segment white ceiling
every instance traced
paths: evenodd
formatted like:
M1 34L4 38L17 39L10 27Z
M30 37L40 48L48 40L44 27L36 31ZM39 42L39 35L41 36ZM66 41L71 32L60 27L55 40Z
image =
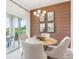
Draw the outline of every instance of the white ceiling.
M22 6L28 10L32 10L38 8L47 6L56 4L68 1L70 0L12 0L14 1Z

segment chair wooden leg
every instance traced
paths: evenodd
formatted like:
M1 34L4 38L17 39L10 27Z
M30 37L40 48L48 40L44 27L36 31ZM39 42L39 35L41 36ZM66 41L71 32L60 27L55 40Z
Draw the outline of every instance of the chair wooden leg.
M21 59L23 59L23 51L21 54Z
M23 55L23 51L21 55L22 57Z
M54 58L47 56L47 59L57 59L59 58Z

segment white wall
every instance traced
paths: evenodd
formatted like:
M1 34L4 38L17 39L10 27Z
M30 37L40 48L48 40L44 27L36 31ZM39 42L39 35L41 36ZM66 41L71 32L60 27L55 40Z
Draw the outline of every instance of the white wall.
M6 3L6 13L10 14L11 15L18 16L18 17L26 19L27 24L27 28L29 29L27 29L29 36L30 34L30 13L21 8L9 0L7 0Z

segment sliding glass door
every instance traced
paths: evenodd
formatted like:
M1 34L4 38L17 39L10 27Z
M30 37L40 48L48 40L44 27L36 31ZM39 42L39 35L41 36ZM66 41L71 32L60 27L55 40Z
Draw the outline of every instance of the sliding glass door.
M19 37L19 35L26 33L26 21L25 20L18 17L7 14L6 19L6 43L7 53L8 53L18 48L19 48L20 44Z

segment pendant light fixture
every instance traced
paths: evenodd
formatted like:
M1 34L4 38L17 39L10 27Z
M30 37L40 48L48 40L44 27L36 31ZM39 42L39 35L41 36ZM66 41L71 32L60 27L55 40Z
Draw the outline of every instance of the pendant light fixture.
M46 12L46 10L43 10L43 11L39 8L38 10L33 12L34 15L38 17L43 16L45 16ZM38 5L39 4L38 8L40 5L40 0L39 1Z

